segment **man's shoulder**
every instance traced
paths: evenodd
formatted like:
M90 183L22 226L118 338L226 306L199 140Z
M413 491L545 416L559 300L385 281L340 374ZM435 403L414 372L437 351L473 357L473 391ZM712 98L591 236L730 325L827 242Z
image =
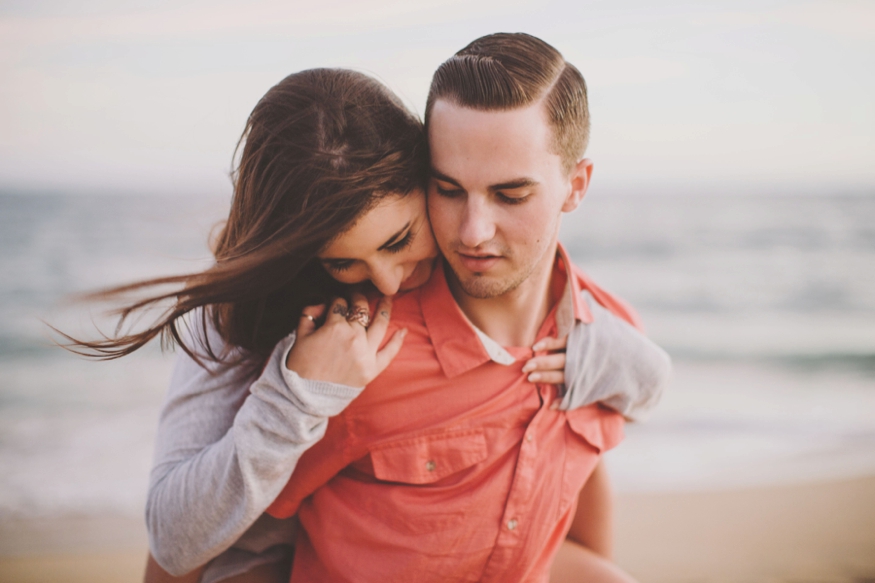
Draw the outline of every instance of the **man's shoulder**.
M618 296L606 290L599 285L581 269L576 265L571 262L571 269L572 275L576 280L581 291L588 291L599 304L618 317L624 320L636 328L643 332L643 324L636 310L624 300Z

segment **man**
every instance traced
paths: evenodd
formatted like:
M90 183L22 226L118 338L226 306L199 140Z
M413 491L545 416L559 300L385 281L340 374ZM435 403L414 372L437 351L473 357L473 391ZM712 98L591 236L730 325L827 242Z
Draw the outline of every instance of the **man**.
M589 185L593 163L584 158L589 126L584 80L578 71L545 42L524 34L498 34L477 39L436 71L425 111L433 173L428 202L433 231L446 262L425 286L395 300L392 326L409 328L404 346L392 365L354 402L330 422L325 437L302 457L291 480L269 510L277 518L298 514L303 529L297 540L292 581L546 581L552 560L569 530L586 533L586 527L574 523L576 497L597 465L600 453L621 440L623 417L596 404L566 413L554 386L529 383L521 367L537 340L567 330L572 320L590 321L593 313L581 294L584 290L605 308L635 325L634 313L574 269L557 240L561 214L576 209ZM628 581L621 572L583 552L581 560L593 559L593 580Z

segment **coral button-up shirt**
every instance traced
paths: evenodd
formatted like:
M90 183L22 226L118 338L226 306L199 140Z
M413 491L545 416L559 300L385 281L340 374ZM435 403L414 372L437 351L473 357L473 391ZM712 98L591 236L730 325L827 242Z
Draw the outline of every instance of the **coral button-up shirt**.
M570 528L579 492L603 453L623 439L623 417L597 405L561 412L556 386L529 383L521 366L534 355L530 348L501 347L470 323L451 296L442 268L438 267L427 284L394 300L391 329L409 328L404 345L390 366L341 414L331 419L323 439L303 455L288 484L268 511L277 518L298 514L300 524L291 582L445 582L449 581L546 582L552 559ZM573 266L560 246L553 273L554 281L565 281L565 291L540 328L538 339L560 332L557 322L569 318L589 322L592 317L579 292L586 288L602 305L634 325L638 323L632 310L602 290Z

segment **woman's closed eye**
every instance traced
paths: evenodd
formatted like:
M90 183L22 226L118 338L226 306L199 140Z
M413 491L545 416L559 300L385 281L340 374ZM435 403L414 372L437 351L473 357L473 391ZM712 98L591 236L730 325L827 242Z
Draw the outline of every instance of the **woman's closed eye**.
M341 260L333 261L323 260L322 263L325 268L331 271L340 272L345 271L351 268L355 260Z
M401 239L393 243L382 248L386 252L394 254L399 253L411 246L415 237L414 229L410 228L407 232ZM324 259L322 262L324 267L330 271L338 273L346 271L352 268L356 261L355 259Z
M399 253L411 245L413 241L414 236L412 227L407 232L402 239L386 247L385 246L385 250L391 253Z

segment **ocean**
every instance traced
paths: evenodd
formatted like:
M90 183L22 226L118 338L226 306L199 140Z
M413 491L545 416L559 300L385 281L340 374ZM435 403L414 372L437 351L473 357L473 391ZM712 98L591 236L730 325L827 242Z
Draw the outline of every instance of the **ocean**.
M640 311L650 336L672 354L676 366L672 386L648 422L628 425L626 442L606 456L614 483L620 491L711 490L875 474L875 196L613 196L591 193L577 212L564 218L561 237L576 262L602 285L630 302ZM0 517L114 513L136 516L142 513L157 417L174 358L153 345L131 357L108 363L89 362L55 347L47 323L74 333L94 335L92 320L101 321L89 306L67 301L72 294L145 277L192 271L209 264L208 235L227 210L227 200L220 198L0 194L0 439Z

